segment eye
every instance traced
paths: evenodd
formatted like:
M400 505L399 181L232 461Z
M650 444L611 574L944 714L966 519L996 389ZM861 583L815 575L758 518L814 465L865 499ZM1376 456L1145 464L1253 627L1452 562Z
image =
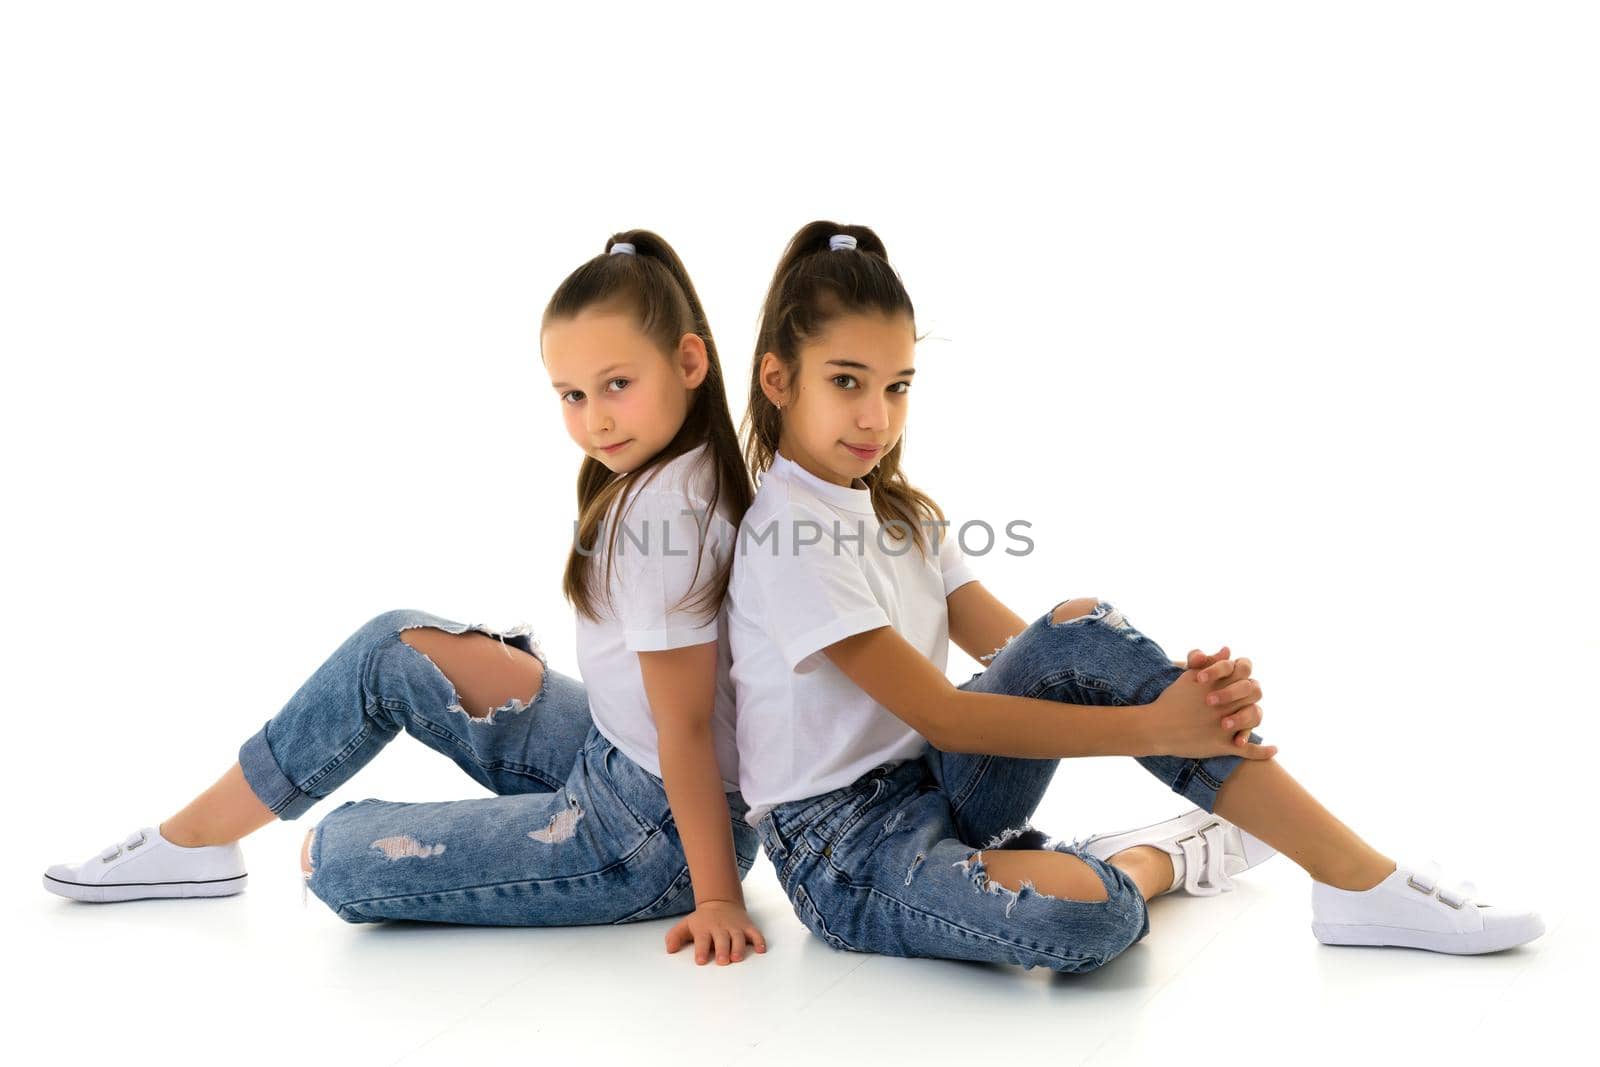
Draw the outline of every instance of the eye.
M619 378L610 379L607 383L608 390L611 385L619 382L623 383L623 388L625 388L629 381L628 379L619 377ZM621 388L610 390L611 391L621 391Z
M840 374L832 377L830 380L843 389L850 389L858 387L854 376L847 374Z
M581 399L583 395L581 391L574 390L560 394L560 398L563 403L573 404L578 401L570 399L574 397Z
M902 395L909 391L911 383L906 381L898 381L889 386L890 392L896 392Z

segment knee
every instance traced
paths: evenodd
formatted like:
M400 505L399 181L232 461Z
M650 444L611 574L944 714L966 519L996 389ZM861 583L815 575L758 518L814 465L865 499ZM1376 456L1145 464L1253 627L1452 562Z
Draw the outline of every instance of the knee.
M1094 597L1086 597L1066 601L1058 605L1053 611L1051 617L1052 623L1058 624L1090 614L1100 603L1099 599Z
M370 619L359 628L358 633L371 640L376 640L391 636L408 628L420 625L424 617L422 613L412 609L395 609L380 613Z

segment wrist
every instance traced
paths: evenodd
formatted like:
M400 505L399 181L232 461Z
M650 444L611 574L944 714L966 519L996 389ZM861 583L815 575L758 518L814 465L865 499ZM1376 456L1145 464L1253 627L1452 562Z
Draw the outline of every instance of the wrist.
M1128 754L1134 757L1141 757L1161 755L1160 746L1154 731L1153 716L1153 704L1134 706L1125 710L1131 713L1127 716L1129 724L1129 746L1131 750Z

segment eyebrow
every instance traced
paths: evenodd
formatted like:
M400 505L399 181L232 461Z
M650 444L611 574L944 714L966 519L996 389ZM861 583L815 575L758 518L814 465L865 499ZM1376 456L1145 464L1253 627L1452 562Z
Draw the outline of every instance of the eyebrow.
M865 364L857 361L838 359L827 360L826 364L867 371L873 369ZM914 368L907 368L896 373L893 377L909 377L914 376L915 372Z
M613 371L629 368L630 364L626 362L614 364L605 368L598 373L597 378L602 380L611 375ZM567 382L552 382L552 387L556 389L565 389L570 388Z

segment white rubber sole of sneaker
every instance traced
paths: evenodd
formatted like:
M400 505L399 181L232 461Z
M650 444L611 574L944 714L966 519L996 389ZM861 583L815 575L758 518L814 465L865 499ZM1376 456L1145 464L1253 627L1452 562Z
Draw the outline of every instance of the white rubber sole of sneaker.
M1453 933L1419 930L1401 927L1374 925L1312 923L1312 930L1318 941L1327 945L1341 945L1407 947L1453 954L1480 954L1499 951L1526 943L1544 934L1544 925L1540 918L1533 916L1525 921L1476 932Z
M85 884L61 880L43 875L43 886L47 891L66 898L93 903L120 902L140 899L217 897L237 894L245 889L248 874L231 878L203 881L183 881L152 883L131 883Z

